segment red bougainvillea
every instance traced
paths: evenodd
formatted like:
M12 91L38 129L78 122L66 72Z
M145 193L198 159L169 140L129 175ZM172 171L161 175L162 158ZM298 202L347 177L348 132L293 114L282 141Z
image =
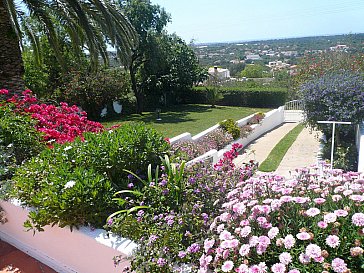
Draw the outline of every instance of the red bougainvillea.
M49 144L54 142L58 143L71 142L77 137L82 137L84 132L100 132L104 130L104 128L102 124L88 120L86 112L82 111L76 106L68 106L68 104L63 102L58 106L47 104L39 103L36 97L33 96L31 90L25 90L21 96L16 95L10 96L8 90L4 89L0 89L0 106L7 105L14 108L14 110L20 113L29 114L38 121L36 127L36 129L44 134L44 140Z

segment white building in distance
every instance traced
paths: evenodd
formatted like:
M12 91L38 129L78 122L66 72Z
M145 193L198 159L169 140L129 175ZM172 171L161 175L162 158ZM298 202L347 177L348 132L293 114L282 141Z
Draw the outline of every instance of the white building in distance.
M225 80L230 78L230 71L227 69L219 68L216 66L212 67L211 66L208 70L208 74L212 77L217 77L218 80Z

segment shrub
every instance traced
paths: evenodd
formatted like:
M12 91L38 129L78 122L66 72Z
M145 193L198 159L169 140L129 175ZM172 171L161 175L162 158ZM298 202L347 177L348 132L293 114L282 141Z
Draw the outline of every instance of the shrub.
M78 107L74 105L70 107L65 103L61 103L60 106L41 104L38 101L32 94L33 93L29 90L24 91L20 97L18 95L10 96L8 90L0 89L0 94L6 102L4 104L20 114L29 115L38 122L35 125L37 131L43 132L44 141L51 145L54 142L61 143L73 141L77 136L81 136L85 132L101 132L104 128L100 123L89 121L86 113L81 111Z
M362 194L363 184L357 172L344 173L340 170L324 170L324 176L318 177L315 170L302 169L297 179L286 180L272 174L255 177L238 184L235 188L228 193L224 204L220 205L220 212L209 227L210 235L204 238L204 248L199 250L200 272L205 272L209 269L215 272L300 272L322 273L326 270L332 272L363 272L363 253L362 242L364 222L364 215L361 210L364 199Z
M308 82L302 85L300 89L307 121L313 126L317 126L317 121L322 120L350 121L355 124L360 123L364 118L364 107L363 103L364 93L364 75L360 73L341 71L339 72L327 74L317 79Z
M253 128L249 125L248 124L243 126L240 129L240 137L242 138L246 138L253 130Z
M42 142L42 137L41 133L36 131L35 126L36 122L28 116L14 112L12 108L4 105L0 107L0 116L2 117L0 120L0 180L6 180L11 178L16 168L25 161L36 155L46 147Z
M227 119L219 123L220 127L225 131L232 135L233 138L235 139L239 138L240 134L240 129L235 121L231 119Z
M130 184L125 169L145 175L149 161L154 167L161 162L159 157L168 150L169 146L162 136L153 129L138 123L130 123L116 129L103 132L99 134L86 133L83 140L77 138L74 142L65 144L55 144L53 149L47 149L38 156L22 166L13 178L14 182L14 194L24 205L33 206L38 210L31 213L27 226L40 229L47 224L56 224L74 226L89 224L100 227L113 208L111 204L112 194L115 190L126 189ZM135 187L143 186L134 181Z
M272 87L268 88L261 87L257 88L253 88L227 87L221 87L220 92L223 96L223 98L217 102L217 105L233 106L270 108L282 106L286 102L287 94L287 89L283 88L276 88ZM185 92L185 96L183 100L184 103L195 103L208 104L206 90L204 87L196 87L191 90Z
M264 119L265 115L264 113L260 112L259 112L255 114L254 115L249 121L248 124L250 125L254 124L258 124Z

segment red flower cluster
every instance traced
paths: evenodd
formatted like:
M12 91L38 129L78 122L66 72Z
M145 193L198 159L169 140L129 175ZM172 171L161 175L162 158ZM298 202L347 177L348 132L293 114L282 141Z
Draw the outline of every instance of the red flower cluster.
M238 155L238 151L244 146L238 143L234 143L232 146L231 150L228 151L223 154L223 158L219 160L219 162L214 165L214 168L217 170L226 170L231 168L234 169L235 167L233 161Z
M103 125L97 122L88 121L86 112L81 111L76 105L68 106L68 104L63 102L59 106L44 104L39 104L38 100L33 96L30 90L23 91L22 96L15 95L10 97L8 90L0 89L0 95L4 95L6 103L14 105L14 111L21 113L29 113L33 119L38 120L36 127L37 130L44 133L44 139L49 145L53 142L62 143L67 142L71 142L78 136L82 137L83 132L100 132L104 130Z

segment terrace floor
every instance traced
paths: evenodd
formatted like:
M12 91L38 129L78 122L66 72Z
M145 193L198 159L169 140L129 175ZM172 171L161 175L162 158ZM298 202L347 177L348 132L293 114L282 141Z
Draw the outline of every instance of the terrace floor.
M5 242L0 240L0 273L56 273L56 271L45 265L11 245Z

